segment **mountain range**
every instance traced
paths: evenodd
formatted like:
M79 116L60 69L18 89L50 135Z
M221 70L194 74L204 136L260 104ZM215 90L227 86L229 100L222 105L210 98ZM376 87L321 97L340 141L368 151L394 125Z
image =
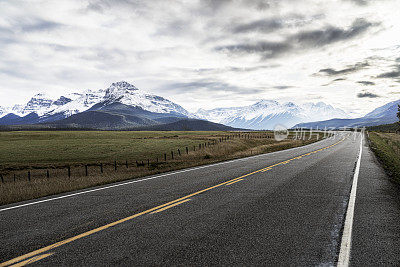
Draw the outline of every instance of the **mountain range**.
M321 129L328 128L326 129L332 128L336 129L341 128L353 128L357 127L358 128L370 126L374 126L386 124L390 124L398 121L397 115L398 105L400 105L400 99L386 104L382 106L375 109L369 113L364 116L359 118L347 119L339 119L321 120L313 122L296 124L298 125L294 126L300 128L317 128Z
M392 123L395 116L394 102L377 109L365 116L363 120L350 119L347 113L322 102L314 103L296 104L292 102L279 103L273 100L261 100L252 105L239 107L225 108L217 108L209 110L200 109L194 113L190 113L181 106L165 98L153 94L147 93L124 81L113 83L107 89L91 90L68 94L55 98L50 97L42 93L34 95L26 104L9 107L0 107L0 125L37 125L42 126L105 129L171 130L198 130L273 129L277 123L289 127L313 127L327 125L341 125L351 122L357 124L362 123ZM391 116L381 115L386 112Z
M342 118L349 118L349 115L341 109L335 108L322 102L314 103L296 104L292 102L279 103L279 102L272 100L262 100L252 105L240 107L226 108L218 108L210 110L205 110L201 109L194 115L195 117L226 125L233 127L258 130L265 129L274 129L275 125L280 124L289 128L301 122L309 122L323 119Z
M124 81L113 83L108 89L92 90L87 90L81 93L74 93L59 97L54 99L42 93L34 95L25 105L16 105L12 107L0 107L0 125L36 125L45 127L60 128L69 128L115 129L162 130L235 130L234 128L227 126L198 119L191 118L189 113L182 107L165 98L144 92L132 85Z

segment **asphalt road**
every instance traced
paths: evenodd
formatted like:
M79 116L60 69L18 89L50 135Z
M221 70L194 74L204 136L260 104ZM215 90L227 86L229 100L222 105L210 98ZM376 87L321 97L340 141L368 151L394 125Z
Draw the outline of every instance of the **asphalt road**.
M360 148L361 135L343 137L338 136L303 147L175 172L87 190L0 207L0 267L15 264L84 266L91 265L294 265L298 266L321 265L337 265L348 203ZM364 141L357 187L351 242L350 265L361 266L382 264L400 265L400 217L399 192L381 169Z

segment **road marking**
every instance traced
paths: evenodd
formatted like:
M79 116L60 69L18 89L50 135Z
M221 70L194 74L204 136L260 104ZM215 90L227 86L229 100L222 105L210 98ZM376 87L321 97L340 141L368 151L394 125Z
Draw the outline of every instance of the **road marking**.
M272 167L268 167L262 170L262 172L264 172L268 171L272 169Z
M292 148L273 152L252 156L244 158L236 159L228 161L216 163L208 165L190 168L183 170L150 177L141 179L137 179L132 181L124 182L107 186L102 186L102 187L69 194L57 197L54 197L41 200L18 205L0 209L0 212L24 207L38 204L51 201L57 200L90 193L103 190L117 187L132 184L164 177L182 173L215 166L226 164L239 161L243 161L263 156L267 156L275 154L303 148L314 145L319 142L317 142L306 145ZM331 138L327 138L319 141L320 142L325 141Z
M361 133L361 138L360 145L359 154L354 175L353 180L349 201L347 209L345 222L342 237L340 251L337 266L341 267L345 267L349 266L350 255L351 247L352 235L352 231L354 215L355 202L356 198L357 185L360 167L362 152L363 135Z
M0 263L0 267L8 266L16 263L26 259L48 251L77 240L91 235L109 228L131 220L138 217L152 212L170 205L174 203L181 202L188 199L192 197L221 186L251 175L257 173L259 173L268 168L278 165L282 163L278 163L267 167L241 176L221 183L201 190L169 202L147 210L138 213L122 219L116 221L100 227L96 228L73 237L67 239L42 248L20 256L5 262ZM332 146L334 146L344 141L344 138L339 141Z
M245 180L243 179L239 179L237 180L236 180L232 182L226 184L226 186L232 185L232 184Z
M173 204L160 209L155 211L151 212L151 214L158 213L173 207L184 203L191 200L192 199L185 199L185 200L178 202L177 202Z
M37 256L24 261L11 265L13 267L15 267L24 266L35 262L41 260L54 254L55 253L49 253L40 255Z

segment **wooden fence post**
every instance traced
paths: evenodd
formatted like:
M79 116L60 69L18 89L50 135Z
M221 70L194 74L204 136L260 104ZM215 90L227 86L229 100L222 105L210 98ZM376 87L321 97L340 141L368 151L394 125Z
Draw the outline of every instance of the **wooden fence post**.
M164 160L166 163L167 159L167 155L168 154L164 153Z
M187 146L186 148L186 154L188 154L189 153L188 148Z
M29 170L28 173L28 181L31 181L31 174Z
M16 180L16 175L15 174L13 175L14 181L15 183Z
M100 163L100 172L103 173L103 163Z
M85 175L88 176L88 166L86 163L85 168Z
M50 178L49 170L46 170L46 177L49 178Z
M173 151L171 151L171 155L172 159L174 159L174 155Z
M66 167L68 168L68 176L70 179L71 175L71 171L70 166Z
M126 167L127 169L128 167L128 163L127 159L125 163Z
M116 172L117 170L117 163L118 162L114 161L114 168Z

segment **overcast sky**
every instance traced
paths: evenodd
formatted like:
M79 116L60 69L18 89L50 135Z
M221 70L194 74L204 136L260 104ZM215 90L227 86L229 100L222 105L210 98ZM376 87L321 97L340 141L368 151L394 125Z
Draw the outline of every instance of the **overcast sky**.
M400 0L339 0L335 1L299 0L185 0L180 1L152 0L35 1L1 0L0 5L0 105L6 106L27 101L34 94L40 92L58 95L80 90L107 88L112 82L125 80L144 90L169 98L190 111L205 108L236 106L251 104L260 99L300 102L326 102L353 114L364 114L378 106L400 98Z

